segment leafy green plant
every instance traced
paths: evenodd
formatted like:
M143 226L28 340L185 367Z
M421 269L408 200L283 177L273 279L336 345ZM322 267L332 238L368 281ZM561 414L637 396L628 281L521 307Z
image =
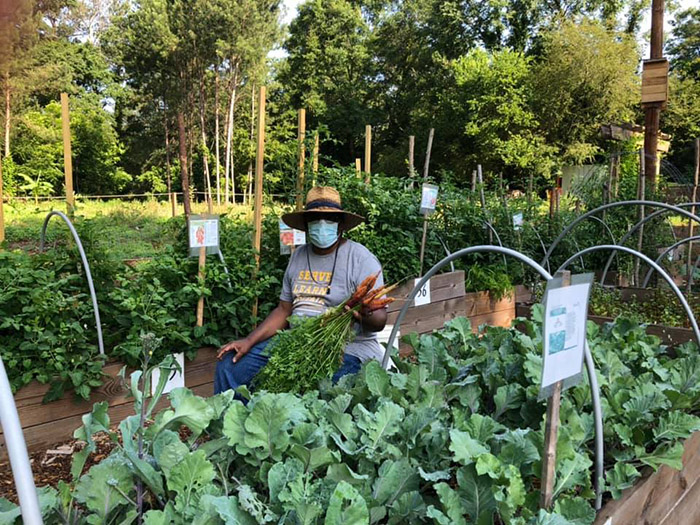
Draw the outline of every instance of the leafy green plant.
M303 394L238 391L250 400L244 405L231 391L204 400L181 388L169 393L171 407L155 414L164 374L153 398L146 398L152 369L147 357L157 340L145 337L143 369L131 376L136 413L120 423L121 440L111 429L105 403L97 404L75 436L88 442L86 449L73 459L74 482L41 493L46 523L135 522L143 517L143 523L236 523L373 524L434 523L438 524L503 523L516 525L592 523L595 517L591 476L593 425L587 384L567 390L562 399L553 513L538 510L545 404L537 400L541 362L540 309L535 310L534 321L520 320L523 330L492 328L473 335L466 318L455 319L435 334L407 337L415 352L415 361L397 361L400 371L387 373L376 361L367 362L358 374L344 377L336 386L324 381L319 390ZM657 469L662 463L679 469L683 447L680 441L700 428L700 419L693 412L700 398L700 363L695 345L683 346L676 357L667 356L657 340L629 321L622 320L602 329L589 324L588 337L598 367L603 395L606 434L605 489L614 497L640 477L643 468ZM95 432L108 432L117 446L107 459L80 475ZM0 509L12 516L13 506L0 501ZM171 370L171 360L156 366ZM178 434L181 424L190 430Z

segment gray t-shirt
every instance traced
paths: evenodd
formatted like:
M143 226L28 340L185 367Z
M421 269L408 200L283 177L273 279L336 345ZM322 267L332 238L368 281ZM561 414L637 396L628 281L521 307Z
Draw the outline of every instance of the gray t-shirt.
M346 239L334 252L326 255L316 255L309 245L304 245L295 250L291 257L284 276L280 300L293 303L293 315L304 316L314 316L322 314L327 308L337 306L350 296L365 278L380 271L382 267L377 259L364 245ZM358 358L363 362L370 359L382 360L383 350L377 340L376 333L361 330L359 323L355 323L356 336L347 346L345 352ZM383 276L380 272L375 288L383 285ZM337 252L334 274L333 268Z

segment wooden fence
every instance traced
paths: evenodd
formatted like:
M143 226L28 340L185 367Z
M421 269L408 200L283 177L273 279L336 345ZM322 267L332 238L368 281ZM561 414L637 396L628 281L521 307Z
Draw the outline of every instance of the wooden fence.
M76 401L72 392L67 392L63 399L47 404L41 404L49 386L34 382L16 392L15 399L29 451L41 450L71 438L74 430L80 426L82 415L91 411L93 403L104 401L109 402L109 413L112 423L117 423L132 413L133 402L127 396L128 390L117 375L123 364L111 363L104 367L105 380L101 388L94 390L89 401ZM463 271L435 276L431 281L431 304L410 308L401 326L401 334L431 332L442 327L444 323L458 316L465 316L471 319L474 331L481 324L509 326L515 315L515 303L513 297L505 298L499 301L492 300L487 292L465 293ZM210 396L213 392L213 380L216 363L216 353L214 349L201 349L194 360L185 363L185 385L199 396ZM399 299L389 307L389 324L395 323L398 313L413 285L408 283L396 290L392 295ZM0 459L7 458L4 437L0 431Z

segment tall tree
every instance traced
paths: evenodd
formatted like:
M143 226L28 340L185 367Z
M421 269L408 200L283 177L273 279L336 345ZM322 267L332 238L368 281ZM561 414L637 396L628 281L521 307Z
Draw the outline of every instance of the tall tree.
M675 20L671 22L673 26L672 35L667 45L668 54L671 58L671 66L681 77L694 79L700 82L700 8L692 8L681 12L676 15Z

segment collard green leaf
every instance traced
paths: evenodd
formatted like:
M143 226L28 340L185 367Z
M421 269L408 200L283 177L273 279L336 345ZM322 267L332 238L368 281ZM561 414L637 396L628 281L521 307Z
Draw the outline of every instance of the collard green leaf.
M486 476L479 476L476 471L473 465L460 468L457 472L457 480L459 487L459 492L465 513L477 525L493 523L493 515L497 509L497 505L494 495L494 486L492 480Z
M249 514L256 520L258 524L263 524L276 521L278 518L272 510L259 499L251 487L246 484L237 486L238 494L238 500L241 508Z
M419 491L410 491L402 494L391 506L389 510L389 524L397 524L416 523L425 515L426 507L425 503Z
M368 411L363 405L357 405L353 411L356 417L358 427L364 431L361 437L361 441L371 449L375 449L390 437L400 431L400 425L405 413L403 408L392 402L388 401L384 401L379 403L376 411L372 412Z
M133 491L134 483L131 472L124 457L118 454L113 454L93 467L84 475L77 482L74 494L75 500L82 504L101 522L106 520L108 516L119 507L130 504L125 495L129 496Z
M652 453L648 453L639 447L641 450L637 452L637 456L640 461L656 470L662 465L667 465L672 468L680 471L683 467L682 460L684 449L682 442L677 442L672 444L664 444L657 447Z
M536 462L540 459L540 454L538 449L532 441L534 432L529 429L518 429L506 432L500 439L502 445L498 456L501 461L508 464L512 464L518 467Z
M628 463L622 462L617 462L612 470L608 470L606 473L606 486L611 493L613 498L617 499L621 496L622 490L626 489L633 486L635 481L641 476L640 472L633 466Z
M473 463L480 455L489 453L489 449L481 443L471 437L468 433L454 429L450 431L450 443L449 448L453 453L453 457L455 461L466 465Z
M499 419L506 411L520 407L524 399L524 390L522 386L518 384L510 384L508 385L500 386L496 391L494 398L496 409L494 413L494 419Z
M388 373L384 369L379 362L375 360L371 360L364 368L365 377L365 381L370 392L377 397L385 397L389 396L390 388L390 381Z
M225 524L248 525L256 525L257 521L240 507L238 500L235 496L213 496L208 494L203 496L200 501L202 507L212 509Z
M229 439L229 444L235 447L237 453L244 456L249 454L251 450L245 443L247 433L245 429L245 422L249 415L249 411L242 402L235 400L227 410L224 416L223 434Z
M433 482L444 480L448 480L451 478L451 474L449 470L443 470L432 472L428 472L424 471L422 467L419 466L418 470L420 477L426 481Z
M576 454L572 459L565 459L557 463L554 491L554 496L556 497L563 492L578 486L587 485L590 481L590 474L589 470L593 462L588 457L581 454Z
M369 521L369 512L365 501L357 490L351 485L341 480L337 485L330 498L324 524L327 525L366 525Z
M594 508L585 499L578 497L565 497L557 499L554 509L556 513L561 515L569 521L573 525L591 525L595 521L596 513Z
M531 520L531 522L527 525L572 525L572 523L562 516L558 514L554 513L550 513L542 509L541 508L535 519Z
M700 429L700 418L696 416L679 411L672 411L663 414L656 425L653 429L654 437L658 440L665 440L686 439L694 432Z
M287 484L300 477L304 471L304 465L297 459L288 459L283 463L279 462L274 464L268 472L267 480L268 482L270 502L275 503L279 501L279 495Z
M380 466L377 477L373 486L372 496L375 501L384 505L390 505L403 493L418 489L419 478L415 469L407 459L403 458L398 460L387 460Z
M434 487L439 497L444 513L435 508L431 505L426 514L436 520L441 525L467 525L463 512L464 504L459 494L445 483L437 483Z
M276 461L281 460L282 454L288 447L290 440L290 430L294 425L303 421L307 418L308 414L302 403L296 396L289 394L275 394L267 393L254 398L254 404L249 416L245 421L245 445L251 449L255 449L258 459L265 459L269 457Z
M496 434L505 430L505 427L489 417L478 414L472 414L460 430L463 430L470 434L473 439L487 444Z
M185 455L180 462L173 466L166 477L168 489L176 493L184 494L188 494L201 491L204 487L214 479L215 474L213 466L207 459L204 451L198 451Z
M156 421L152 428L152 435L156 436L160 431L166 428L176 428L180 425L186 425L192 432L195 437L199 435L209 424L214 417L215 413L213 408L209 405L205 399L194 395L191 391L185 388L176 388L170 392L169 397L173 410L169 410L161 411L156 418Z

